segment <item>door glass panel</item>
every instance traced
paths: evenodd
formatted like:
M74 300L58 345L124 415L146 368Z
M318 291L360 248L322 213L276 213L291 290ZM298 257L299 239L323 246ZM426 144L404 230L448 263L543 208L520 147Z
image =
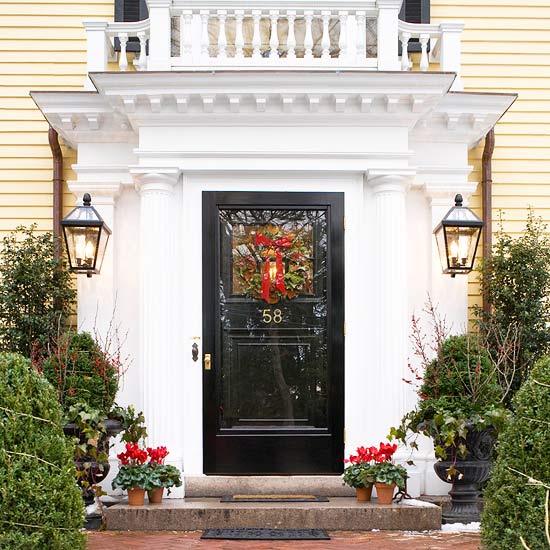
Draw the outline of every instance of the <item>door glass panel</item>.
M327 378L328 359L327 310L327 260L328 238L326 209L224 209L219 211L220 249L219 279L220 309L221 367L217 372L218 425L221 430L307 430L326 429L328 425Z

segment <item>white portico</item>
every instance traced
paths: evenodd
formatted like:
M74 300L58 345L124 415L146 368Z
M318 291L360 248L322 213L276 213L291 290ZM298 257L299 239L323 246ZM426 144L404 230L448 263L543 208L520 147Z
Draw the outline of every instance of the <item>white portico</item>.
M178 4L150 0L150 20L142 28L126 31L144 39L150 37L148 58L137 58L137 72L102 72L109 37L125 33L117 27L87 25L93 51L87 92L35 92L33 97L52 126L78 154L77 180L68 184L79 200L86 191L113 231L101 275L79 281L78 315L80 328L88 329L95 323L104 329L114 316L128 335L126 347L133 360L119 400L144 409L152 445L167 445L171 461L187 475L203 475L204 456L203 414L209 405L203 394L204 373L203 350L205 258L210 254L203 232L203 192L268 194L273 193L339 193L343 200L345 227L343 235L344 282L342 310L345 314L343 417L346 456L359 445L378 443L414 403L415 396L402 381L409 357L408 335L411 312L420 310L429 294L458 332L467 323L467 279L442 276L431 232L451 205L456 192L468 197L477 186L469 181L468 150L477 144L508 108L515 96L452 92L459 82L456 72L392 71L409 65L408 56L397 58L397 37L405 44L415 32L422 41L438 34L448 60L457 28L408 28L397 21L398 2L378 2L364 15L355 8L309 14L281 6L277 13L233 13L216 13L216 25L204 31L205 14L191 2L188 11ZM257 24L280 25L283 18L287 27L283 56L255 58ZM366 62L357 53L364 45L356 29L369 14L378 18L378 58ZM418 454L410 488L411 493L439 491L431 471L432 454ZM296 18L304 21L306 47L316 19L323 30L318 57L301 53L293 35ZM155 33L156 24L166 30L166 15L180 18L181 53L175 62L170 41ZM204 40L229 19L236 25L234 50L226 51L233 32L219 31L215 52ZM339 57L325 55L336 45L328 30L333 19L338 19ZM247 24L252 25L253 42L248 53L244 36ZM271 34L270 51L281 48L280 32L277 44ZM199 345L199 361L192 360L192 344ZM387 32L396 39L381 43L380 35ZM423 45L422 70L429 59ZM128 68L122 52L120 69Z

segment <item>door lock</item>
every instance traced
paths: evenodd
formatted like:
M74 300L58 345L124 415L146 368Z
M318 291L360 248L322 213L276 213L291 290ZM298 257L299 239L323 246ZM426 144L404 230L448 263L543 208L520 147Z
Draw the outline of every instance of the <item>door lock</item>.
M204 370L209 371L211 370L211 354L205 354L204 359Z

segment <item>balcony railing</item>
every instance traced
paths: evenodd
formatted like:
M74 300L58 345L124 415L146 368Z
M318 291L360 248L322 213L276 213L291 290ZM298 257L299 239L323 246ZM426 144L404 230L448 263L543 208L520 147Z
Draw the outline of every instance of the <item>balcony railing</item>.
M458 77L454 87L460 89L460 34L463 26L459 23L445 22L435 25L406 23L397 19L401 0L277 0L250 0L246 1L224 0L148 0L150 19L135 23L84 21L88 42L88 71L107 71L110 61L117 63L119 71L136 70L179 70L202 68L319 68L360 68L376 70L409 70L413 68L407 45L411 39L417 39L421 48L418 70L425 71L437 62L439 70L456 72ZM140 50L130 62L126 47L130 37L139 40ZM398 55L398 42L404 55Z

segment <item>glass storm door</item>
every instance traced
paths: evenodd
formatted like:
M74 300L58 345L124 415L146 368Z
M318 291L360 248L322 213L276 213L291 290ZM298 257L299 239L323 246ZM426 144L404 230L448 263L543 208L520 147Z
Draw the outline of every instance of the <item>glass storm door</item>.
M344 275L343 264L343 193L271 193L203 192L203 334L204 472L212 474L339 474L343 468L343 387L344 379L343 326Z

